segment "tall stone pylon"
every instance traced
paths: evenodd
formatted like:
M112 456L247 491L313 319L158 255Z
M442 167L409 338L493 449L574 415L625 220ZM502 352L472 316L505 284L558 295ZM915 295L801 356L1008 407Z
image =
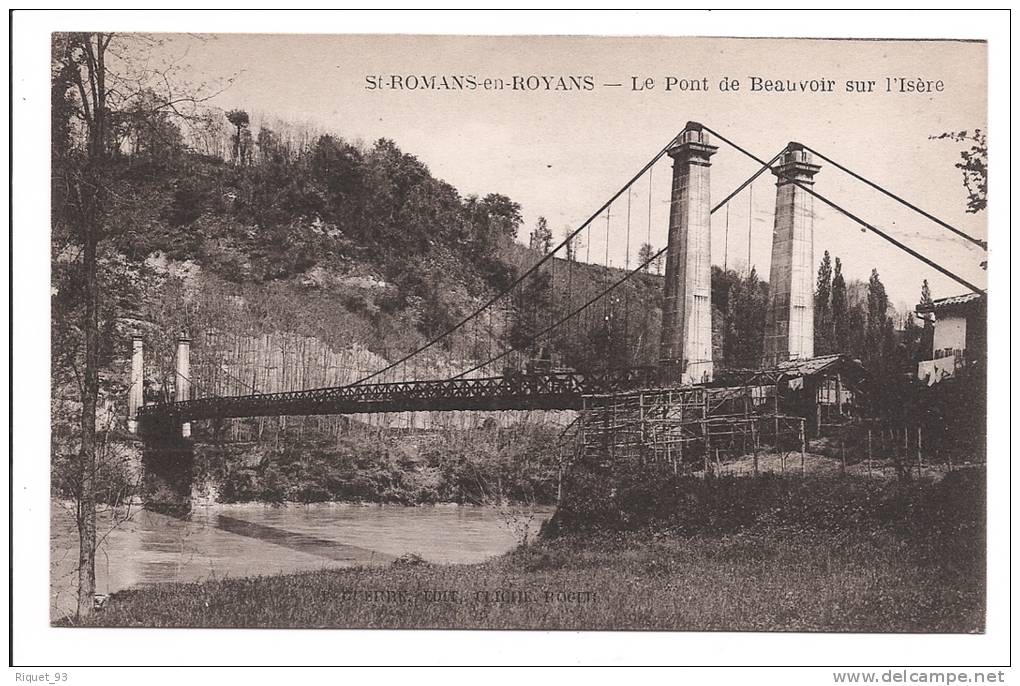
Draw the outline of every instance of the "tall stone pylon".
M175 391L175 401L180 402L190 400L191 391L190 362L190 348L191 338L183 332L177 340ZM191 437L191 422L184 422L181 427L181 435L186 438Z
M813 313L814 274L813 237L814 218L813 197L801 186L810 187L820 166L813 164L811 153L798 143L790 143L777 168L777 195L771 257L769 298L766 319L763 362L765 366L773 366L786 360L813 357L814 318Z
M144 349L142 336L136 333L132 338L132 356L131 361L130 384L128 394L128 428L131 433L136 433L138 428L137 413L144 403Z
M667 152L673 160L672 188L665 279L665 291L660 353L660 361L666 382L688 384L710 381L713 375L711 301L711 239L710 158L719 148L710 144L709 134L697 122L688 122L674 144Z

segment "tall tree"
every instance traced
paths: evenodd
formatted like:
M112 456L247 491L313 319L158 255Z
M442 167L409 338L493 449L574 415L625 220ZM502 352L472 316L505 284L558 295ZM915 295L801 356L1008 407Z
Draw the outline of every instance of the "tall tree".
M830 314L832 321L833 336L832 341L834 352L846 353L850 352L850 315L846 284L843 276L840 257L835 257L834 268L831 289L831 310Z
M654 249L650 243L643 243L639 249L638 258L638 263L644 265L642 271L648 272L653 266L653 257L655 253Z
M911 310L904 314L902 336L898 346L899 358L896 363L902 367L909 367L921 359L920 355L923 342L923 329L917 324L915 312Z
M259 156L259 161L261 165L276 164L283 164L286 160L286 154L283 146L278 136L268 127L262 126L259 130L256 140Z
M106 58L112 35L97 33L53 37L61 43L58 54L61 72L66 75L79 97L76 110L84 130L84 148L72 149L55 166L53 175L67 192L60 195L65 205L53 208L68 225L76 242L81 245L81 262L83 311L80 325L84 349L80 386L81 404L79 462L80 483L76 519L79 535L79 580L77 610L79 616L91 614L95 592L96 507L95 492L96 460L96 414L99 386L99 325L98 252L106 189L103 177L110 152L107 124L109 115Z
M226 117L231 124L235 127L235 132L233 138L233 160L235 165L241 165L246 155L246 142L250 140L250 132L248 128L250 124L250 118L246 111L238 109L234 109L226 112ZM247 131L247 137L243 134Z
M920 305L924 307L929 307L934 303L931 294L930 287L927 279L924 279L922 283L920 298Z
M765 319L768 297L768 283L760 280L753 266L749 274L735 283L730 289L727 301L725 318L727 325L723 333L723 356L728 367L733 368L755 369L761 365L764 339Z
M526 280L513 298L512 307L512 319L508 334L509 344L515 349L529 355L535 355L543 341L536 340L535 336L549 320L552 300L552 279L549 271L543 269L533 274Z
M922 357L933 352L934 340L933 341L934 329L933 315L926 312L923 316L923 325L920 333L918 346ZM932 307L933 301L929 285L927 279L924 279L922 283L919 306L923 308Z
M850 306L848 319L849 327L848 345L850 353L854 358L864 361L869 365L873 360L869 352L867 325L868 321L866 303L857 300Z
M60 242L77 247L80 262L74 287L79 325L73 351L64 351L77 372L81 408L79 422L77 524L79 535L79 549L77 615L91 614L95 596L97 413L101 340L99 252L106 228L112 166L123 153L121 146L129 132L147 142L135 145L136 151L155 151L175 129L169 125L167 115L185 116L186 104L195 105L203 99L181 93L173 85L172 66L160 71L141 58L135 68L125 54L152 48L157 42L140 34L123 38L115 51L111 49L114 33L53 34L51 75L54 106L51 111L53 133L52 206L54 250ZM152 86L158 82L160 96Z
M568 262L576 262L579 238L575 236L566 241L565 248L565 256ZM571 231L569 227L566 230L566 235L569 236Z
M548 223L545 217L540 216L537 221L536 227L532 232L530 236L530 246L533 250L537 250L544 254L548 254L552 248L552 241L553 237L552 232L548 227Z
M867 348L865 352L870 366L877 373L881 375L888 371L892 362L891 355L894 343L893 338L893 323L888 314L889 304L887 293L880 279L877 269L873 267L868 284L866 343Z
M814 298L814 350L816 355L824 355L833 351L833 326L831 302L832 282L832 267L829 253L826 249L818 270Z

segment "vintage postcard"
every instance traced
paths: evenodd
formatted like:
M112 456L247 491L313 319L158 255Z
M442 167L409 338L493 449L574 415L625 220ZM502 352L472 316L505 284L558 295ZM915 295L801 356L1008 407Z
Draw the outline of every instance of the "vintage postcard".
M988 280L988 50L986 41L841 38L125 32L99 30L50 35L50 622L51 627L416 629L979 634L986 632Z

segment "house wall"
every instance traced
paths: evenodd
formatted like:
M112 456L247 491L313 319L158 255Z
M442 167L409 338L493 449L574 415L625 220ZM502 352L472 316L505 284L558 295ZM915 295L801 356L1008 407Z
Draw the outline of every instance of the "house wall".
M933 345L933 358L937 351L945 349L964 350L967 346L967 319L962 316L949 316L949 317L937 319L934 326Z
M985 359L987 352L987 312L985 307L980 307L972 314L967 317L966 345L967 355L970 360Z

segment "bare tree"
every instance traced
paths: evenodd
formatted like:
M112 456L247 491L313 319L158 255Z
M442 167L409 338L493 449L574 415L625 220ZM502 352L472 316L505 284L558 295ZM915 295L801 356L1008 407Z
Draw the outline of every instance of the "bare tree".
M97 424L97 405L99 393L100 297L98 282L98 256L110 193L109 176L124 138L123 122L130 121L136 126L147 117L158 125L146 130L166 130L166 116L198 119L197 106L213 95L199 96L173 85L177 64L141 59L144 54L163 45L160 40L141 35L117 37L110 33L54 34L52 47L53 123L53 199L54 237L79 248L82 308L80 329L81 355L70 355L78 380L81 399L79 461L80 490L76 510L76 522L80 536L77 614L82 617L92 612L95 593Z

